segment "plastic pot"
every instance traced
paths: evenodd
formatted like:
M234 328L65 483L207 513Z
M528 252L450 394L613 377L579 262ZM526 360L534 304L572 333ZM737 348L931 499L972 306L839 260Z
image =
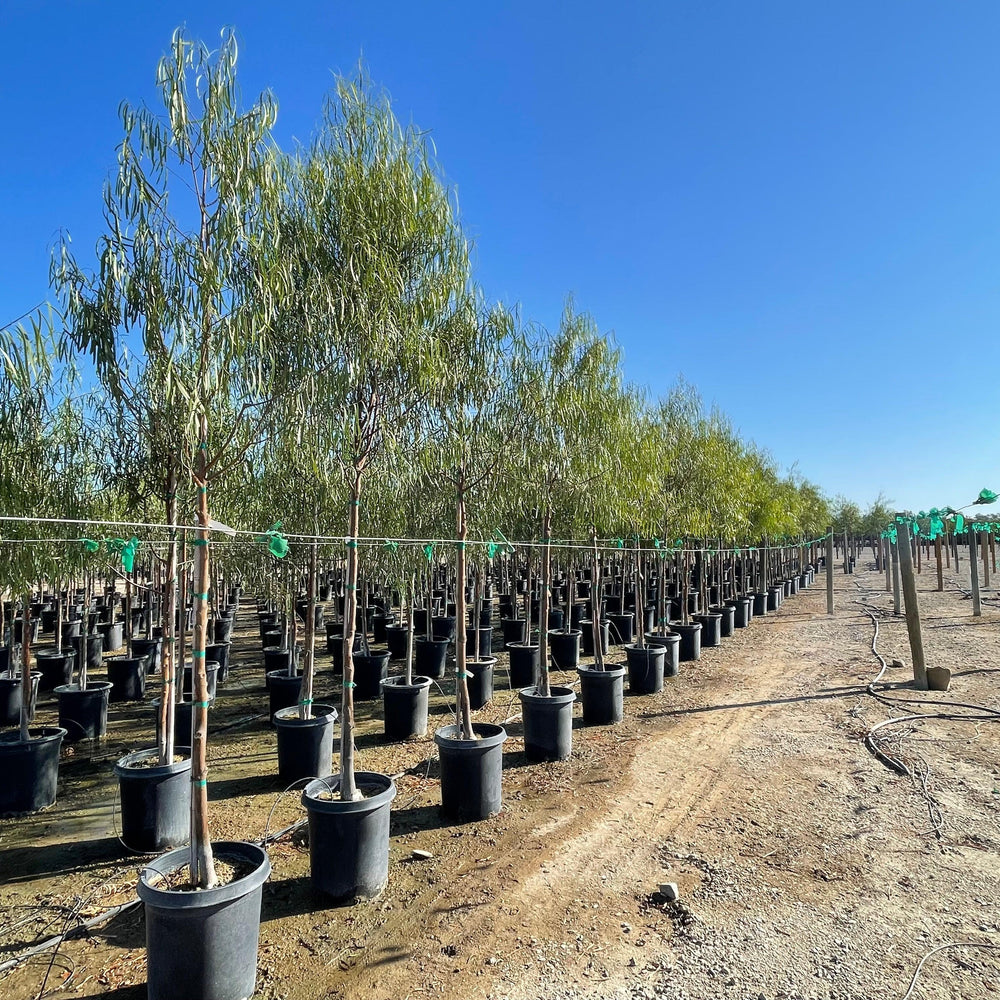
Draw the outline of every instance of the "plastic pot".
M549 631L562 629L564 622L564 613L562 609L558 608L551 608L548 613L548 627Z
M87 658L86 665L88 671L96 670L101 667L104 648L104 640L100 634L90 634L87 639ZM80 661L80 649L82 641L82 636L77 636L72 642L78 664Z
M20 722L20 716L23 698L22 676L12 675L8 672L0 673L0 726L18 726ZM37 697L41 675L40 671L31 671L30 677L31 683L31 699L29 707L29 721L34 718Z
M572 749L572 718L573 704L576 699L575 693L570 687L550 686L551 696L538 695L534 687L526 687L519 692L522 709L522 717L524 733L525 755L529 761L542 761L561 760L570 756Z
M218 669L216 677L216 685L225 683L228 678L229 668L229 658L231 650L231 643L226 642L207 643L205 650L206 665L214 663L218 665ZM212 696L215 697L215 689L212 689Z
M328 632L327 648L332 660L332 669L335 674L343 674L343 646L344 638L342 633L335 633L332 635ZM360 632L356 632L353 647L353 651L355 656L362 650L362 641Z
M456 621L454 616L444 616L432 618L432 635L434 639L452 641L454 640L456 631Z
M117 761L113 769L119 781L122 840L130 850L147 854L187 844L190 822L190 747L175 747L175 755L184 758L167 764L149 766L146 762L158 760L158 751L154 748L128 754Z
M734 631L735 625L735 607L729 604L710 607L710 613L721 615L720 626L720 634L722 638L731 637Z
M467 685L471 710L479 710L492 700L494 685L494 667L497 660L491 656L476 661L467 659L466 666L466 672L471 675L467 678Z
M652 694L661 691L663 686L666 646L650 644L640 648L633 644L625 646L626 657L629 676L629 691L638 694Z
M185 746L190 745L192 737L193 702L189 701L176 702L174 708L174 738L175 746ZM151 703L155 713L158 743L160 720L159 711L160 699L154 699Z
M111 657L107 662L107 674L111 687L108 701L117 702L139 701L144 698L147 663L146 657Z
M414 640L414 665L416 672L420 675L435 679L443 678L447 662L448 646L447 640L419 638Z
M634 617L632 613L612 613L607 616L610 627L610 641L616 645L625 645L632 642Z
M451 724L435 731L434 739L439 751L441 775L441 813L444 818L464 822L485 819L499 812L502 805L502 770L503 758L502 745L507 737L506 730L500 726L476 722L472 727L475 738L471 740L461 740L459 727Z
M510 683L512 689L518 689L533 684L537 675L540 663L540 651L538 644L513 643L508 646Z
M763 592L757 592L752 595L752 616L764 616L768 609L768 594Z
M145 907L147 967L147 997L152 1000L244 1000L255 992L262 888L272 869L265 850L255 845L238 842L217 842L212 845L215 856L232 864L251 867L250 873L227 885L201 891L172 891L164 887L161 873L174 873L188 864L189 850L182 847L159 857L140 873L137 892Z
M679 661L692 661L700 659L702 625L697 622L688 624L676 623L670 627L680 636L680 641L678 655Z
M580 693L584 725L610 725L622 720L624 712L624 667L614 667L607 670L579 668L578 673L581 682Z
M162 663L162 638L132 638L132 652L135 657L147 656L147 673L152 674L160 671Z
M342 801L339 796L339 777L321 778L309 783L302 792L301 800L308 813L311 878L315 888L337 900L373 897L384 889L388 876L390 806L397 792L394 782L385 775L364 771L354 773L357 787L368 794L356 801ZM328 793L332 798L319 798Z
M679 651L681 640L680 634L674 632L669 633L651 633L646 637L649 644L662 646L665 651L664 656L663 673L664 677L676 677L679 669Z
M594 656L593 621L588 619L581 619L580 623L582 652L584 656ZM600 626L602 653L607 653L610 643L609 624L607 620L602 619Z
M267 685L269 697L269 719L273 721L276 712L291 707L298 708L303 675L297 671L294 675L290 675L285 671L272 671L267 674Z
M74 646L73 640L78 639L81 633L81 621L75 620L73 621L64 621L61 626L62 640L63 647Z
M214 703L216 697L219 663L210 661L206 657L205 668L209 700L210 704ZM189 665L184 668L182 683L182 698L193 701L193 667Z
M738 598L731 601L727 602L727 606L731 607L734 613L733 622L734 628L744 628L749 626L752 609L752 599L748 598Z
M582 632L578 630L568 632L550 632L548 636L549 648L554 668L561 670L575 670L579 666Z
M372 620L373 624L373 640L374 644L385 644L387 641L386 630L388 626L394 624L394 617L390 615L375 615Z
M412 683L407 685L403 676L388 677L382 682L384 733L387 739L394 741L406 740L412 737L425 735L427 730L429 690L432 682L430 677L422 676L412 677Z
M308 777L325 778L332 774L333 736L338 713L333 705L314 703L312 707L312 718L300 719L298 704L277 710L271 717L277 733L278 775L286 785Z
M112 623L103 623L98 626L98 633L103 637L103 651L109 653L118 651L124 644L124 630L122 621Z
M271 673L278 672L288 673L292 658L292 650L280 647L269 647L263 651L265 686L268 682L268 679Z
M109 682L91 682L83 691L75 684L58 686L53 690L58 699L59 726L66 731L65 740L69 742L86 738L101 738L106 734L109 696L113 685Z
M389 625L385 627L386 644L387 644L391 660L405 660L407 652L407 647L409 634L409 630L406 626L394 625Z
M492 653L492 629L489 627L481 627L479 630L479 653L480 657L489 657ZM475 644L476 630L472 628L467 628L466 649L467 653L474 653L475 649Z
M769 587L766 596L766 611L776 611L782 602L783 596L783 588L779 585Z
M526 632L526 621L523 619L507 618L501 618L501 627L505 649L509 649L513 643L524 643Z
M234 625L234 618L230 617L217 617L214 622L213 636L216 643L226 643L230 641L232 632Z
M38 727L29 730L29 741L22 742L18 731L0 733L0 768L4 776L0 786L0 816L33 812L51 806L56 801L60 746L66 734L64 729L56 727Z
M355 698L359 700L371 700L379 697L381 690L381 682L386 677L389 658L388 651L366 654L355 653L353 659L354 668Z
M707 612L693 616L696 622L702 624L701 644L702 648L713 647L721 646L721 614Z

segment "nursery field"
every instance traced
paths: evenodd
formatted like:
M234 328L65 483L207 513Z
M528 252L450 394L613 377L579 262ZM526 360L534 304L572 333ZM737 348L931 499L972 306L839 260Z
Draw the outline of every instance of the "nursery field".
M874 616L879 622L878 652L908 664L906 629L870 560L859 559L854 575L835 570L836 614L827 616L823 573L813 585L681 668L659 694L626 697L624 722L584 728L577 708L570 759L530 765L524 758L518 699L505 680L506 653L497 653L495 696L475 720L505 724L503 810L488 821L453 825L441 820L438 758L432 736L389 745L381 738L380 702L357 702L356 767L395 776L388 886L376 899L335 907L311 888L305 830L294 828L269 846L273 873L264 888L256 996L263 998L454 998L463 1000L659 996L745 1000L884 1000L992 997L1000 990L1000 951L955 947L930 956L909 994L913 974L924 954L951 942L1000 943L1000 755L996 726L942 719L884 729L880 747L916 775L904 777L877 761L861 741L874 724L916 709L879 702L865 691L881 667L871 650ZM46 938L133 898L141 860L117 839L115 759L149 742L150 705L113 705L105 740L63 747L57 805L27 818L0 821L0 964ZM243 598L234 633L230 676L210 713L210 797L213 840L261 838L304 819L297 789L282 795L252 599ZM917 577L928 663L952 668L949 695L913 692L908 669L888 668L883 694L925 703L938 699L995 707L1000 663L1000 599L986 591L983 616L975 620L953 569L939 594L929 572ZM138 905L3 974L0 998L111 996L127 1000L146 996L143 908ZM449 677L431 697L429 732L450 720L454 683ZM324 645L318 640L316 699L339 704ZM55 722L54 700L41 701L37 725ZM553 684L576 685L576 672L553 672ZM667 902L657 887L676 882L680 898ZM622 648L612 647L610 662L625 661Z

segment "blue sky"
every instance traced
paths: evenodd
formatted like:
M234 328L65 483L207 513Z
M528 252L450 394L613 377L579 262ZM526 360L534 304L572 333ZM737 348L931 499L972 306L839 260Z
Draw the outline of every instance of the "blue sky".
M477 277L490 297L520 302L524 316L555 326L568 293L624 346L628 374L659 395L683 373L744 432L824 488L866 502L882 491L901 507L961 506L986 486L1000 491L1000 437L992 430L1000 313L1000 59L1000 4L897 2L545 3L326 2L148 3L4 0L0 15L5 54L0 103L4 139L0 170L0 323L47 298L48 253L60 227L85 259L99 232L101 186L114 165L120 101L154 100L154 69L176 25L210 42L230 23L241 35L241 81L246 96L271 86L280 104L278 139L308 138L334 71L350 72L363 55L373 78L390 92L398 115L430 131L476 247Z

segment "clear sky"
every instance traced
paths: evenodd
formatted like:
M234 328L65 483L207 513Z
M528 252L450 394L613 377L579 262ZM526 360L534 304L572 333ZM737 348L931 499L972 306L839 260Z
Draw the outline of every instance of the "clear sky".
M154 100L154 67L177 25L212 43L223 25L235 25L242 41L240 71L246 96L270 86L280 102L278 141L308 138L334 71L350 72L363 55L374 80L390 91L398 116L430 131L476 247L477 277L489 296L519 302L524 316L554 327L568 293L623 345L629 376L659 395L682 373L784 466L863 504L882 491L900 507L961 506L986 486L1000 492L1000 437L995 428L1000 337L1000 130L1000 3L892 0L677 2L459 2L358 0L187 2L2 0L0 18L4 52L0 104L0 323L47 298L48 250L62 227L84 257L99 233L101 185L115 165L119 101Z

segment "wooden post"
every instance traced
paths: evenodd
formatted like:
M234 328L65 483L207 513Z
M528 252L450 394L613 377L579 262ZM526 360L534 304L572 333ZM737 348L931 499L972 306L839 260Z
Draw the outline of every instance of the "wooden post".
M950 569L951 565L951 540L947 527L945 530L945 540L943 545L945 557L946 567Z
M995 536L991 531L988 536L991 558L992 570L995 575L997 571L996 553Z
M892 590L891 575L891 543L887 537L883 541L883 547L882 562L885 574L885 590L888 594Z
M828 529L826 555L826 579L827 601L827 611L828 615L834 615L834 587L833 574L834 552L834 543L833 530L831 525Z
M900 615L900 557L901 539L898 538L900 526L897 521L897 542L890 542L892 569L893 595L893 602L894 614Z
M983 585L987 590L990 586L990 573L988 543L988 533L984 531L980 533L981 535L981 547L983 566Z
M916 550L916 571L918 575L922 573L921 542L918 535L914 540L913 544Z
M944 591L943 579L942 548L941 538L939 534L934 540L935 546L935 551L937 575L937 591Z
M845 575L849 572L849 554L848 537L846 529L843 535L843 571Z
M972 590L973 608L973 615L977 617L981 616L982 611L977 552L977 541L976 534L969 526L968 531L970 550L970 563Z
M904 518L902 523L897 522L897 533L904 532L908 535L904 545L897 543L898 563L905 600L905 611L912 663L914 687L920 690L927 690L928 684L922 639L911 545L912 536L910 522ZM897 519L903 515L897 514ZM900 543L904 540L899 538Z

